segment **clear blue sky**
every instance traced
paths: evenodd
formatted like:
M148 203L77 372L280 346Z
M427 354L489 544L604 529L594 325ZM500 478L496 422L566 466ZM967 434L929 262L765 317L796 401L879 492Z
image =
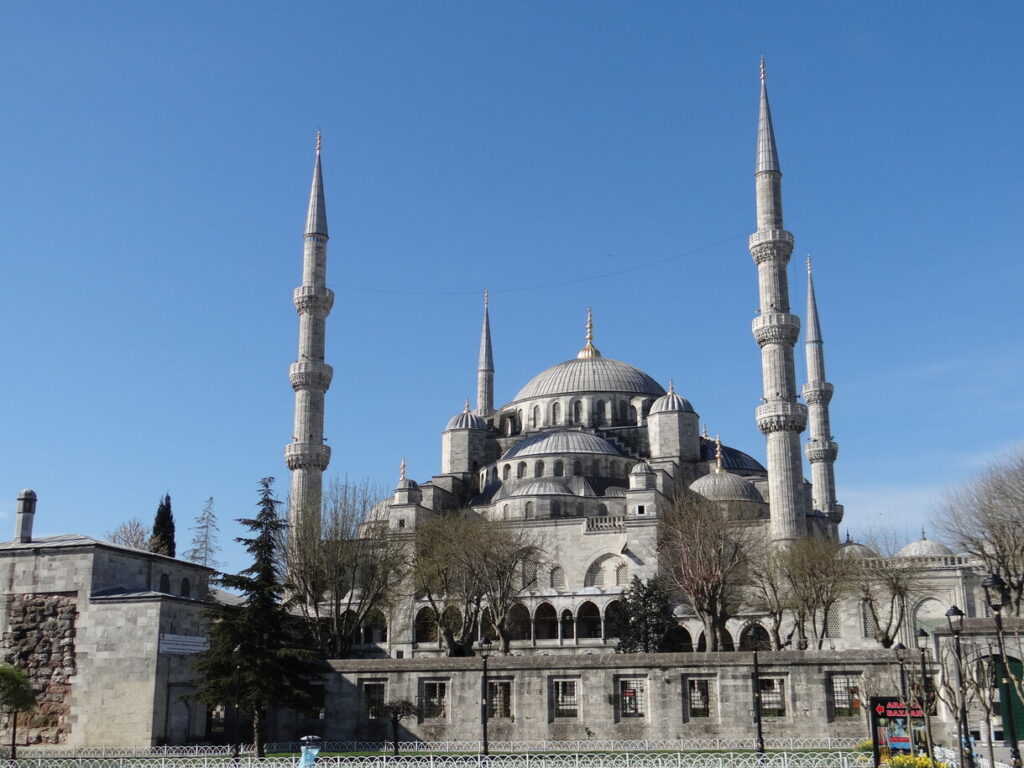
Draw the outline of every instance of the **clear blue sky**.
M169 3L109 2L5 3L0 20L3 117L0 121L0 356L5 370L0 380L0 524L13 531L14 496L25 486L40 493L36 532L101 534L133 515L151 522L160 494L172 494L181 549L205 497L214 496L225 542L240 531L231 520L254 512L257 479L274 474L283 496L289 483L281 452L292 435L293 396L286 373L296 354L297 322L290 295L300 278L301 240L316 128L322 128L330 239L329 281L338 296L329 322L327 360L336 368L325 429L334 453L329 473L377 479L392 488L402 456L421 482L440 469L440 431L474 389L482 290L491 289L497 401L506 403L531 376L579 350L586 306L594 307L597 347L675 386L692 401L711 433L763 460L765 446L752 417L760 396L759 354L749 329L757 302L756 273L745 244L754 222L753 179L759 56L765 54L784 179L786 223L798 241L790 272L793 305L804 314L803 255L813 253L833 402L839 496L854 534L886 526L914 537L942 493L1021 441L1024 418L1020 246L1024 181L1020 147L1022 4L578 2ZM231 544L224 559L235 569L245 561Z

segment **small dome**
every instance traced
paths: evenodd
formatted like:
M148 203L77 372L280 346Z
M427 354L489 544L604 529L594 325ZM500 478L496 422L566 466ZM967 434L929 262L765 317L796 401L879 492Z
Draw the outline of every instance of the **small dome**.
M519 486L510 494L512 497L527 496L558 495L572 495L572 493L562 480L551 478L542 478L527 482Z
M723 457L722 462L723 469L747 472L766 472L765 466L750 456L734 448L724 445L721 449ZM700 439L701 461L713 461L716 457L716 446L715 441L703 435Z
M653 402L648 415L653 415L661 413L681 412L694 413L694 410L690 402L678 395L674 390L673 382L670 379L668 392Z
M445 431L466 429L479 430L487 430L487 425L483 418L472 412L469 407L469 402L467 398L465 405L464 410L452 417L448 423Z
M570 454L583 454L620 455L611 443L593 434L576 430L564 430L555 432L541 432L526 438L513 445L501 458L506 459L517 457Z
M951 549L940 542L935 540L928 540L922 530L922 538L906 545L897 552L897 557L945 556L954 554Z
M631 468L630 475L641 475L654 474L652 467L645 461L640 461Z
M396 490L413 489L418 488L418 484L413 480L408 478L401 478L396 486Z
M878 554L873 550L863 544L848 540L840 548L838 552L839 556L844 557L867 558L877 558Z
M35 491L31 489L24 489L19 493L18 498L31 499L37 499L37 495Z
M689 486L690 490L712 501L742 501L763 503L763 497L753 484L736 475L723 471L714 471L697 479Z

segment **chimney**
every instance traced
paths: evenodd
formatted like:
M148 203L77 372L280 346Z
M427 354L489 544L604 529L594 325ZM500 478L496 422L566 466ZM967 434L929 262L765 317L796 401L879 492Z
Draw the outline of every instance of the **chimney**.
M15 542L27 543L31 542L34 516L37 499L37 494L32 490L26 489L21 491L17 499Z

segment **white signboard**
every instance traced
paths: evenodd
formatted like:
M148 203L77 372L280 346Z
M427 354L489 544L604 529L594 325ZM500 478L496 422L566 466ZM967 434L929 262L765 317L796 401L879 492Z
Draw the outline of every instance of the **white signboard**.
M159 640L159 653L171 655L189 655L205 651L209 646L208 638L201 636L191 636L161 633Z

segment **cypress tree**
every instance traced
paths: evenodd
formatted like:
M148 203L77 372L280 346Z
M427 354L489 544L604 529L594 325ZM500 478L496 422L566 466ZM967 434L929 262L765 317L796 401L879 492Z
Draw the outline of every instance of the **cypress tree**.
M175 534L175 525L171 508L171 500L169 494L165 494L158 507L155 517L149 545L150 551L172 557L176 555Z

